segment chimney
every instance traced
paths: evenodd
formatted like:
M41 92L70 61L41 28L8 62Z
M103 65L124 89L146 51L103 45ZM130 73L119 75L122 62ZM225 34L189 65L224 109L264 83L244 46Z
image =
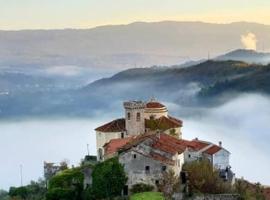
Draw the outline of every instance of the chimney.
M222 141L219 141L219 146L222 147Z

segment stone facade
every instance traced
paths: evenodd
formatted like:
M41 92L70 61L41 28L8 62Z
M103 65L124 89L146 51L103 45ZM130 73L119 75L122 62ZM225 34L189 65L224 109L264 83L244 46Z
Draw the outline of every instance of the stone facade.
M97 157L98 161L104 160L105 151L104 149L104 145L114 139L124 138L133 136L137 136L153 130L156 131L158 130L164 133L174 135L178 138L182 138L181 128L182 126L182 121L172 117L168 115L168 111L166 107L162 104L153 100L148 102L136 101L128 101L123 103L125 111L125 118L118 119L114 120L95 129L96 131L96 139ZM147 127L147 121L153 121L154 127Z
M138 143L132 145L132 147L122 151L119 155L119 162L124 165L124 168L129 177L127 185L129 189L134 185L140 183L150 184L151 185L156 186L159 182L162 177L162 173L169 170L173 170L177 176L180 174L182 167L184 163L184 151L181 146L171 148L167 143L168 140L172 139L172 137L165 134L158 135L154 134L149 137L147 137ZM123 148L125 149L125 145Z
M139 135L144 133L145 131L145 120L144 115L145 103L144 103L141 101L131 101L129 102L124 102L125 114L125 121L127 134L128 136L135 135Z

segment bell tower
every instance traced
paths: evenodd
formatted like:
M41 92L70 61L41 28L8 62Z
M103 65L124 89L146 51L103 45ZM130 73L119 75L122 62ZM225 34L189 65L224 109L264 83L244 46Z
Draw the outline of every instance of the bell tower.
M127 101L129 102L124 102L125 114L125 123L126 127L127 135L131 136L132 135L137 135L145 133L145 122L144 115L145 103L141 101Z

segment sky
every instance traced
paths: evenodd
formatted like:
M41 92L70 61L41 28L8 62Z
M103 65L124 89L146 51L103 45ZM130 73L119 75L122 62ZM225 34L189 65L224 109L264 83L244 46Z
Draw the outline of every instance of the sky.
M169 20L186 21L201 21L219 23L228 23L238 21L245 21L256 22L266 24L270 24L270 0L165 0L84 0L7 0L0 0L0 30L7 30L34 29L51 29L74 28L88 28L102 25L115 24L127 24L136 21L145 21L147 22Z

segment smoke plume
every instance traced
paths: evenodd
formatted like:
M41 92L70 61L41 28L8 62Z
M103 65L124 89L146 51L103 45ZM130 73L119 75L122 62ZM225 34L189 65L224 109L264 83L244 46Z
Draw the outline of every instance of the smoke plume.
M258 42L256 35L253 33L250 32L245 35L242 35L241 37L241 41L243 45L246 48L244 49L256 50L257 48L257 40Z

